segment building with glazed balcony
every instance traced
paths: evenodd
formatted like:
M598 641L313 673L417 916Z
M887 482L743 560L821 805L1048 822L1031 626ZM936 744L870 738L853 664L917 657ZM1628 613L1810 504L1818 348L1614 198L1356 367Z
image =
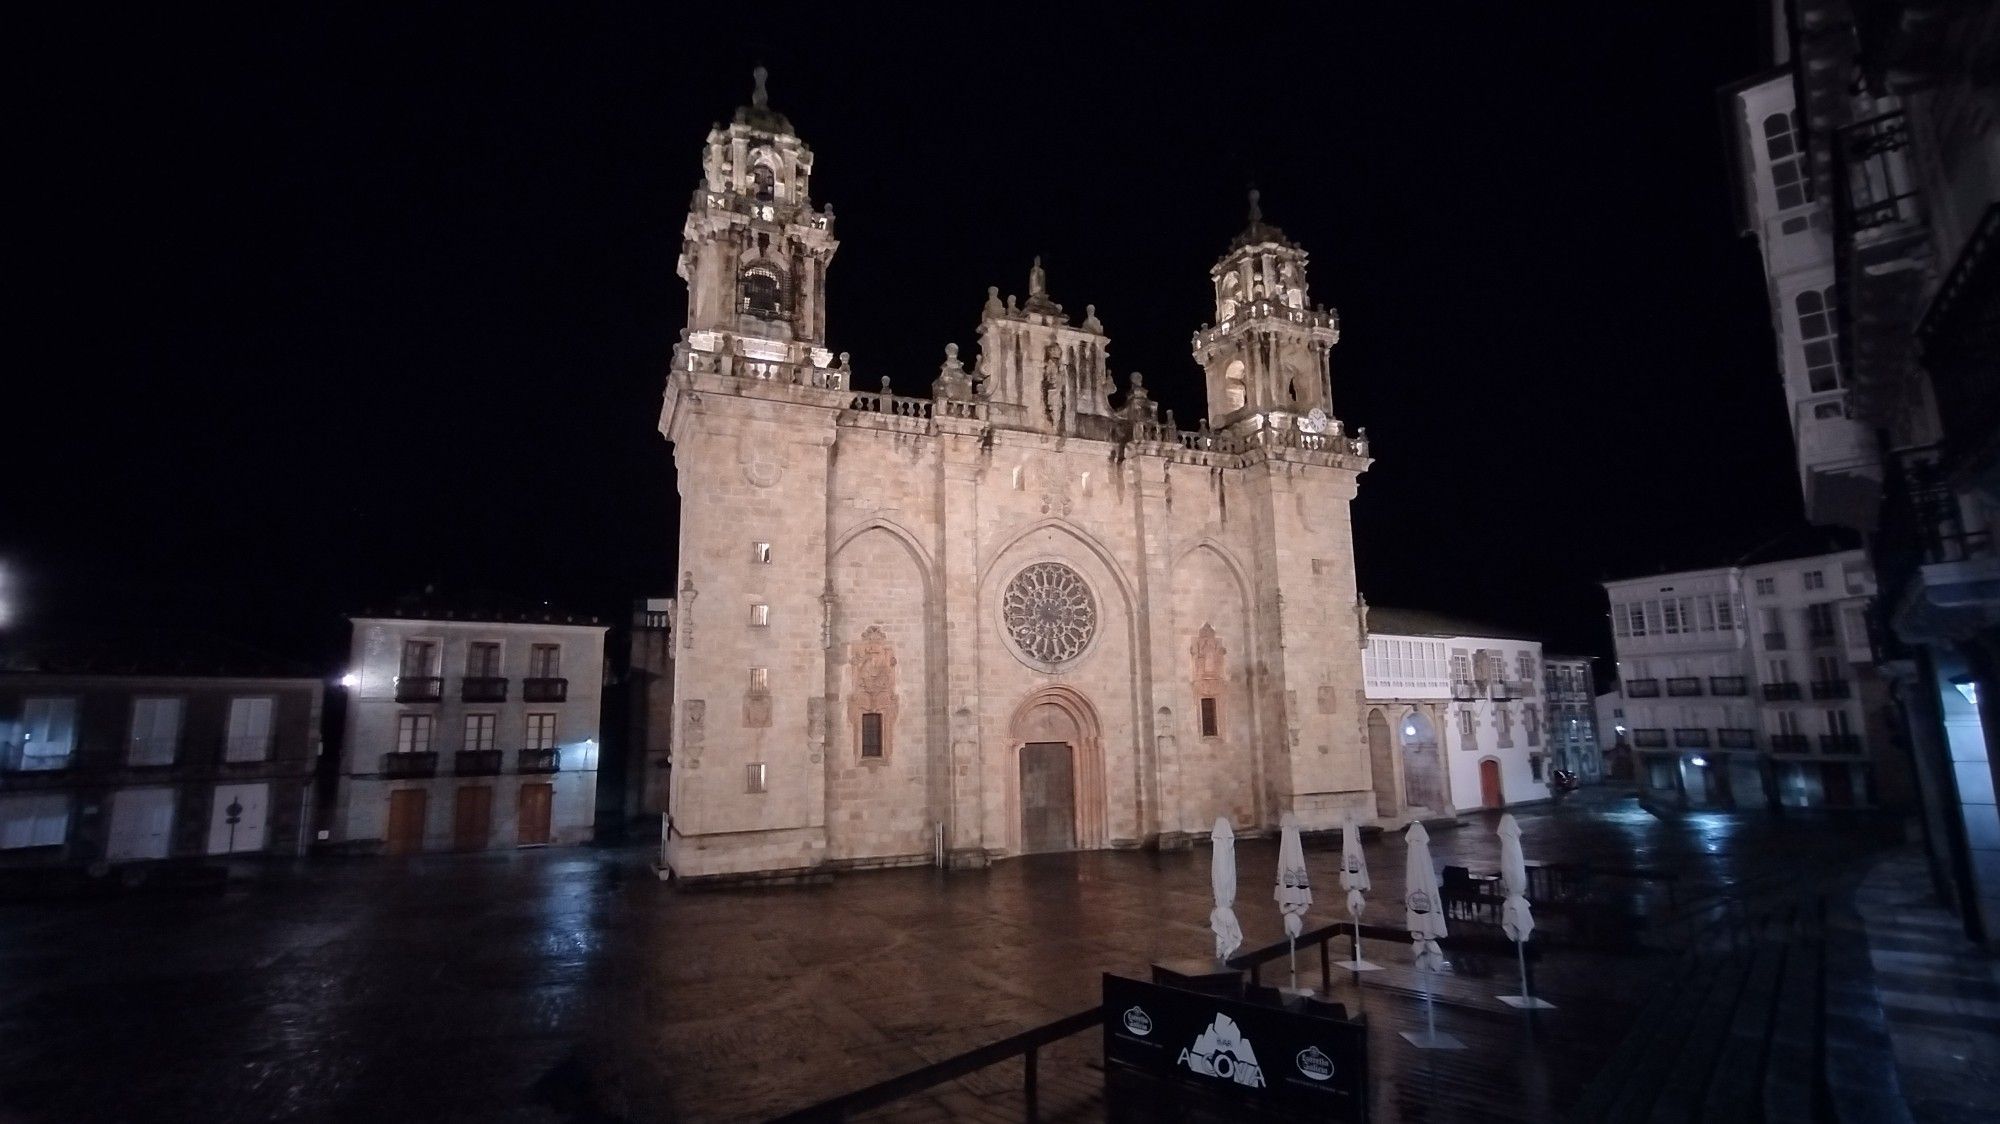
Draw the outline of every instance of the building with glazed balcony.
M341 849L403 854L435 850L478 850L587 842L593 839L606 628L591 619L548 612L489 614L410 608L391 614L352 616L352 652L346 676L346 719L330 842Z
M2000 685L2000 568L1990 531L2000 496L2000 216L2000 4L1800 0L1767 8L1771 69L1722 90L1742 230L1757 237L1765 267L1809 519L1870 531L1868 550L1880 584L1879 661L1911 749L1934 884L1976 940L2000 940L2000 819L1992 744L2000 723L1985 702Z
M1541 643L1516 631L1431 612L1369 607L1363 666L1365 691L1364 724L1378 823L1391 824L1547 799L1551 748L1543 743L1546 726Z

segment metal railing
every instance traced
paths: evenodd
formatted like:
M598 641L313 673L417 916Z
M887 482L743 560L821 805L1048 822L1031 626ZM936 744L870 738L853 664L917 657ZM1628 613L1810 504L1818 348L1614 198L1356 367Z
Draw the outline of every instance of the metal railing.
M1702 695L1702 683L1700 677L1678 677L1666 679L1666 694L1670 697L1693 697Z
M560 749L552 748L529 748L519 750L517 756L517 771L521 773L554 773L560 771Z
M568 682L566 678L554 677L530 677L523 680L522 699L527 702L566 702Z
M1720 728L1716 731L1718 747L1728 749L1755 749L1755 730L1743 728Z
M381 775L388 778L414 778L436 776L440 756L436 751L408 752L393 751L382 754L380 766Z
M1717 696L1743 696L1747 694L1747 679L1743 676L1711 676L1709 680L1710 693Z
M1799 684L1795 682L1779 682L1777 683L1763 683L1762 688L1763 697L1767 701L1780 701L1797 700L1801 698L1801 689Z
M503 677L479 676L467 676L461 680L461 700L467 702L479 702L496 703L506 701L508 690L508 680Z
M1844 699L1850 696L1850 683L1844 679L1812 681L1810 685L1811 698L1818 700L1829 699Z
M441 700L443 678L438 676L397 676L395 683L395 701L400 702L436 702Z
M496 775L501 771L503 754L498 748L487 750L459 750L454 753L454 771L456 775L464 776L483 775Z
M1625 695L1631 698L1654 698L1660 696L1660 687L1658 679L1648 678L1646 679L1632 679L1624 681Z
M838 1121L892 1103L1016 1057L1024 1058L1025 1118L1030 1121L1038 1120L1039 1050L1062 1039L1102 1026L1102 1006L1096 1006L849 1093L840 1095L776 1118L777 1124L805 1124L809 1122Z

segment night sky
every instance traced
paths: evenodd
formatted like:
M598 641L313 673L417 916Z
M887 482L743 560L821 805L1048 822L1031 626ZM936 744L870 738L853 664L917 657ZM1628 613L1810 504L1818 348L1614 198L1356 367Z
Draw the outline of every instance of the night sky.
M1245 221L1244 189L1261 188L1266 216L1311 252L1312 297L1340 310L1344 338L1333 354L1336 413L1370 432L1377 458L1353 511L1360 583L1372 603L1462 613L1537 630L1556 648L1607 652L1600 579L1727 560L1798 518L1798 492L1754 244L1735 235L1715 88L1764 66L1754 4L1595 4L1218 6L1139 18L996 4L954 5L934 22L862 21L776 5L559 6L534 15L466 7L200 10L185 6L15 19L16 48L35 62L15 106L14 249L16 335L30 360L6 379L14 470L0 499L0 551L29 634L134 624L198 626L338 666L347 613L432 582L605 613L674 584L675 514L671 450L655 429L665 368L685 309L674 257L706 130L748 99L753 64L771 67L771 99L816 151L815 199L833 204L843 245L830 272L829 342L852 355L858 384L925 394L947 341L970 353L986 286L1024 294L1030 257L1043 254L1053 296L1076 316L1095 303L1121 384L1132 369L1189 426L1204 413L1188 338L1211 315L1206 270Z

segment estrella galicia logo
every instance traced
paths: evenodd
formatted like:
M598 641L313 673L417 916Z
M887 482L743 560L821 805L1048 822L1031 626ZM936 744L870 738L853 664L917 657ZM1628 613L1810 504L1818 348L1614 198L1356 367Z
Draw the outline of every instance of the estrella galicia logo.
M1226 1080L1251 1087L1265 1087L1265 1082L1251 1046L1234 1021L1226 1015L1218 1013L1212 1025L1198 1036L1192 1047L1183 1049L1176 1061L1176 1065L1185 1065L1193 1072Z
M1327 1081L1333 1076L1334 1068L1331 1059L1315 1046L1310 1046L1296 1056L1296 1064L1300 1072L1314 1081Z
M1153 1027L1153 1022L1146 1012L1137 1005L1128 1009L1122 1016L1123 1024L1128 1031L1136 1035L1143 1036L1149 1035Z

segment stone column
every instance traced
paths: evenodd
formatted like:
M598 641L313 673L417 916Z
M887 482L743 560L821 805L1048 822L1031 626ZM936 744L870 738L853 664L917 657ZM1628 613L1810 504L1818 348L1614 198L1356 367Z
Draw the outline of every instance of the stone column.
M950 742L941 756L948 770L946 790L948 864L954 867L985 866L988 842L983 838L982 748L999 752L1006 732L979 729L978 639L986 623L980 615L978 577L979 480L985 456L978 436L984 421L939 421L933 588L930 625L937 683L941 688L937 710L944 721L936 726Z

